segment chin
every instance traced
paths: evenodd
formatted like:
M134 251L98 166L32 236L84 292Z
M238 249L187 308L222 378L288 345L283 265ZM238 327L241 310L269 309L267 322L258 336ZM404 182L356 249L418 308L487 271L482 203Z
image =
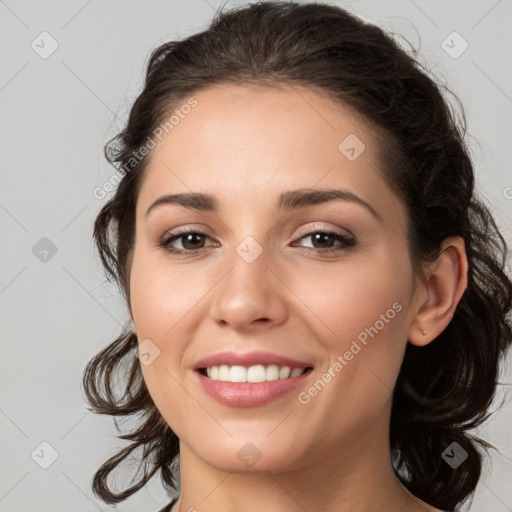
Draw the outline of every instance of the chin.
M251 440L231 439L227 442L216 444L213 439L208 445L194 450L201 459L211 466L225 472L249 474L281 473L296 469L299 464L299 455L293 443L287 446L255 437Z

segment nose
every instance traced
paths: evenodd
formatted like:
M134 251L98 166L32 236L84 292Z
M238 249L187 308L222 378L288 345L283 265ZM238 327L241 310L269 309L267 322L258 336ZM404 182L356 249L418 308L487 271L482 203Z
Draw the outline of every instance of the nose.
M218 324L222 326L228 325L239 331L250 331L256 329L275 327L286 320L288 313L286 298L290 292L284 283L284 280L270 263L264 252L250 263L246 261L235 252L230 261L230 268L213 290L213 296L211 304L211 318Z

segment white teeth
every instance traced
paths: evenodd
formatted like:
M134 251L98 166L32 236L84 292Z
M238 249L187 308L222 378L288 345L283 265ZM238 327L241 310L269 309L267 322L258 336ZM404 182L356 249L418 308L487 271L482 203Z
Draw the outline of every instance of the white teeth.
M266 379L266 371L264 365L256 365L248 368L246 372L246 381L252 383L264 382Z
M290 376L291 368L287 366L283 367L281 367L279 371L279 377L280 379L287 378Z
M228 381L230 377L230 371L229 366L225 365L221 365L219 368L218 375L218 380L224 381Z
M279 378L279 367L276 365L269 365L266 369L265 380L269 381L278 380Z
M290 378L291 377L295 377L301 375L303 373L303 369L299 368L295 368L291 370Z
M279 367L278 365L271 365L265 366L260 364L251 366L247 368L239 365L230 366L226 365L214 366L206 368L207 376L213 380L236 382L243 382L256 383L296 377L305 373L305 368L292 368L288 366Z
M247 372L247 371L243 366L239 366L235 365L236 366L231 366L229 369L229 376L228 380L231 382L246 382Z

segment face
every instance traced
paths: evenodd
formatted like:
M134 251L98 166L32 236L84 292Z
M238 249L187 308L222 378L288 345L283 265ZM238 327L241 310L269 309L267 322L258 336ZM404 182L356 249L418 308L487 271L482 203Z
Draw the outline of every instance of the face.
M310 89L284 87L280 89L226 85L212 87L194 95L197 103L155 147L139 193L136 212L136 235L130 279L132 316L141 351L147 353L141 370L155 404L184 447L207 464L226 471L248 470L245 454L258 456L257 470L284 471L327 459L337 460L367 451L369 441L387 442L392 390L402 362L414 308L414 288L406 238L407 219L404 207L383 180L375 135L359 116ZM164 201L148 210L162 196L193 192L214 196L199 207ZM345 192L329 198L317 196L317 202L294 200L290 190L310 194L333 189ZM271 379L264 383L230 382L221 379L245 380L249 374L251 380ZM228 353L227 358L200 364L205 357ZM257 352L254 359L235 359ZM299 369L288 377L286 367Z

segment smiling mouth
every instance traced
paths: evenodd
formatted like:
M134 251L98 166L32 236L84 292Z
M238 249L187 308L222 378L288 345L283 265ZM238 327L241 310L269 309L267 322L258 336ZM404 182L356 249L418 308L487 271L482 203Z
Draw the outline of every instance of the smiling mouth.
M303 375L312 371L314 367L308 366L309 367L294 368L290 366L268 365L257 364L248 367L239 365L221 365L196 369L200 374L212 380L236 383L258 383L279 380L289 380Z

